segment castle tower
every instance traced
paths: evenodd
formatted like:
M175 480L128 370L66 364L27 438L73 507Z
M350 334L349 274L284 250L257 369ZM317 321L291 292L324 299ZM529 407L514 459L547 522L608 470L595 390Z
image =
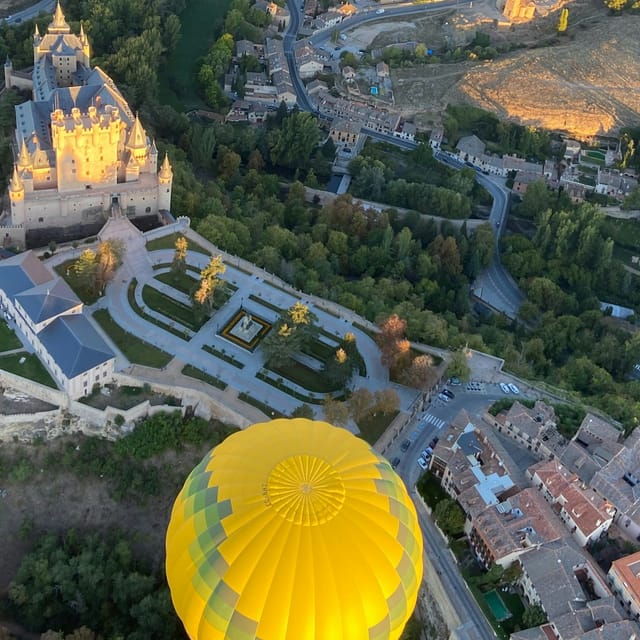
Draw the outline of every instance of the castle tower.
M139 165L145 165L147 158L147 138L146 133L140 122L137 113L133 124L125 147L129 150L131 155Z
M18 159L17 166L20 171L31 170L32 168L32 161L31 156L29 152L24 137L21 143Z
M48 33L53 34L68 34L71 32L69 24L67 23L59 1L58 0L54 14L52 23L48 26Z
M8 55L7 56L4 66L4 70L5 88L12 88L12 75L13 67L12 62Z
M170 211L171 199L172 181L173 175L171 166L168 159L168 155L166 153L159 173L158 174L158 209L163 210Z
M20 177L17 167L14 165L13 175L9 185L9 194L11 205L11 210L12 222L14 226L24 225L25 219L25 192L24 185Z
M158 169L157 168L158 150L154 139L151 144L149 152L148 167L148 171L151 173L156 173Z
M85 57L84 64L89 67L90 61L90 47L88 39L84 31L83 25L81 22L80 27L80 33L79 38L82 45L82 50Z

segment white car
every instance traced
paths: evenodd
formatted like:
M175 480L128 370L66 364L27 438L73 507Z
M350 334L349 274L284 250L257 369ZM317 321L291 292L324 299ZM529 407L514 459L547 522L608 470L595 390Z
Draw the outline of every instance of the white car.
M419 466L420 466L422 470L426 470L428 469L428 465L426 460L422 457L422 456L418 458L417 462Z
M381 8L379 9L377 9L375 13L378 14L383 14L385 11L385 9Z
M512 393L517 395L518 394L520 393L519 389L515 384L511 383L509 383L508 387Z
M503 393L508 394L510 393L510 389L508 385L504 383L500 383L500 387L503 392Z
M441 392L438 396L439 399L444 402L449 402L450 398L444 394L442 393Z

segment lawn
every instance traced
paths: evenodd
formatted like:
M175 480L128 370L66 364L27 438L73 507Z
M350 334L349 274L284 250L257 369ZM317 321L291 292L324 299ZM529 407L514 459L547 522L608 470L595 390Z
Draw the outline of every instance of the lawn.
M322 372L314 370L301 363L295 361L285 366L279 367L265 364L265 368L271 371L277 375L292 382L309 391L320 393L327 393L339 390L339 388L329 382Z
M175 300L154 288L148 285L144 285L142 292L142 298L145 304L151 309L195 331L199 330L208 318L204 317L200 322L196 321L193 308Z
M176 233L172 233L160 237L147 242L146 246L147 252L166 249L175 250L175 243L178 237L183 235ZM196 253L200 253L206 255L211 255L210 252L197 243L187 238L188 244L188 251L192 251Z
M137 281L134 277L129 284L127 294L129 304L135 313L146 321L159 327L181 339L188 341L189 337L188 333L183 329L178 328L172 323L165 322L145 312L143 308L138 304L135 296L135 292L137 285Z
M202 381L210 385L223 390L228 386L225 382L214 376L209 374L204 371L189 364L186 364L181 371L182 374Z
M82 302L87 305L90 305L97 301L100 296L97 292L88 289L80 284L80 282L73 268L72 268L76 261L77 260L68 260L54 267L55 272L64 279Z
M107 309L101 309L94 312L93 316L98 323L129 361L133 363L156 368L161 368L167 365L174 356L140 339L136 336L126 331L115 322Z
M52 377L36 356L25 351L19 353L2 356L0 356L0 368L6 371L34 381L53 388L58 388ZM24 362L20 364L20 358L25 358Z
M21 348L22 344L13 331L7 324L6 322L0 320L0 352Z
M188 110L204 106L202 100L196 90L197 85L195 77L198 70L198 63L221 32L225 15L232 0L191 0L180 15L181 27L181 39L169 59L161 67L159 78L159 99L161 103L169 103L179 111Z
M268 405L254 398L246 393L242 392L237 396L240 400L257 408L264 413L264 414L273 418L281 418L286 416Z
M187 295L190 295L194 288L198 286L199 281L188 273L181 273L166 272L155 275L155 279L174 288L175 289Z
M371 414L357 423L360 430L360 436L370 444L373 445L396 417L399 412L395 412L387 414L380 412L376 412L376 414Z

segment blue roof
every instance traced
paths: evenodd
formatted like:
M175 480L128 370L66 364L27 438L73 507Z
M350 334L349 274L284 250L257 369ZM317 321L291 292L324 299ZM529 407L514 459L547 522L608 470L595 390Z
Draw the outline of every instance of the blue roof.
M15 299L21 305L32 321L36 324L55 317L77 307L81 302L65 281L59 277L54 280L41 284L16 295Z
M60 316L39 333L39 339L67 378L71 379L115 357L115 355L85 316L80 314Z
M1 261L0 262L0 286L5 292L7 296L12 298L17 294L21 293L37 285L52 281L53 277L51 273L40 261L31 251L19 254Z

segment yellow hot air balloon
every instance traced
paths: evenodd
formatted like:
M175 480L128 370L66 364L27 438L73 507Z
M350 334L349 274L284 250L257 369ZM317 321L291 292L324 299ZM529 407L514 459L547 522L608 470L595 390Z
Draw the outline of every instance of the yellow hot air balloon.
M422 576L422 538L415 510L403 483L386 460L373 451L370 446L343 429L309 419L280 419L254 425L233 435L211 451L191 473L174 504L166 539L166 571L174 606L192 640L393 640L398 639L414 608Z

